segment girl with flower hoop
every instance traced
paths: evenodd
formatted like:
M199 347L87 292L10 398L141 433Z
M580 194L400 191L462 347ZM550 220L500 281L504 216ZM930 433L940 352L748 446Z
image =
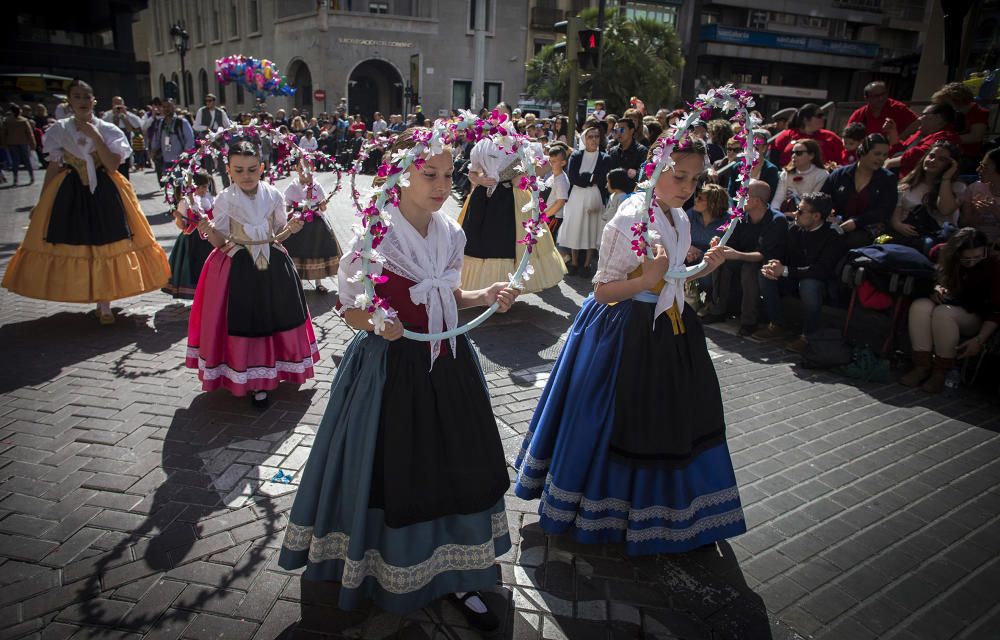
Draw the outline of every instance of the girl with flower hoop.
M166 254L155 238L130 183L116 169L133 151L121 129L93 116L96 101L91 86L82 80L73 80L68 90L72 115L56 122L46 131L43 144L49 162L41 195L32 213L29 227L3 278L3 287L25 297L63 302L97 303L96 313L101 324L112 324L115 318L111 310L111 301L159 289L166 285L171 273Z
M501 313L509 308L519 292L502 281L472 292L459 287L466 237L460 226L438 210L449 196L454 168L450 148L430 142L432 129L414 127L401 134L386 155L397 160L408 153L417 157L399 182L398 202L392 197L382 213L391 215L391 230L380 240L378 265L368 277L375 283L374 298L367 295L361 272L350 278L342 268L338 277L339 309L346 322L358 331L336 372L329 402L303 473L278 563L287 570L305 567L305 579L340 582L337 606L350 611L369 599L388 612L403 613L418 609L449 593L474 627L493 630L499 623L475 591L497 583L496 558L511 548L503 497L510 481L482 370L466 336L424 342L402 338L403 330L433 332L457 327L458 309L498 303ZM369 310L381 300L398 311L381 325ZM356 262L370 254L361 235L350 246Z
M466 235L467 241L462 272L462 289L479 289L508 278L522 258L525 247L517 242L524 224L529 218L530 195L518 184L523 171L516 156L508 154L489 136L478 141L471 151L468 176L473 189L466 201L458 219ZM557 285L566 273L565 263L555 246L551 234L545 234L538 238L530 257L531 277L524 284L523 294L537 292ZM499 116L500 126L513 135L514 127L505 106L499 104L493 116Z
M303 158L296 167L298 178L287 186L284 192L285 204L305 223L302 231L288 238L283 244L294 264L301 280L314 280L316 291L321 294L329 293L321 281L327 277L336 277L342 252L338 241L325 216L328 197L322 186L316 182L312 170Z
M736 480L726 441L721 392L700 321L684 300L684 279L663 275L682 269L691 243L690 221L681 207L694 191L706 166L706 144L689 136L686 144L674 149L667 167L656 180L648 233L656 257L640 257L646 240L632 240L645 215L643 196L629 197L603 230L594 294L584 302L543 392L517 460L516 496L526 499L540 498L540 524L547 533L568 533L581 543L624 542L627 555L683 552L743 533L745 526ZM704 252L707 269L691 277L701 277L723 264L722 245ZM666 134L651 148L650 157L655 166L665 141Z
M208 192L213 181L208 171L200 170L190 174L194 190L188 197L175 197L177 206L173 213L177 227L181 230L170 252L171 278L168 285L161 290L177 299L193 299L203 266L214 248L210 242L197 231L197 224L201 218L206 217L211 220L213 215L214 197Z
M262 169L259 146L242 140L229 148L228 170L233 183L215 199L212 221L203 216L196 227L215 247L202 270L190 315L186 366L197 370L204 392L224 387L237 397L250 394L254 407L263 408L267 406L267 391L275 389L282 380L300 384L313 376L313 365L319 356L310 316L295 268L280 242L303 227L302 219L287 220L283 197L278 189L260 181Z

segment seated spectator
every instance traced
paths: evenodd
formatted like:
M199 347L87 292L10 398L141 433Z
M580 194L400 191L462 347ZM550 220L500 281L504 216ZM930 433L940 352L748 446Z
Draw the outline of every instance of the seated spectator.
M783 214L770 208L771 194L766 182L755 180L749 184L747 202L745 208L748 220L737 225L724 250L726 262L712 274L712 304L707 306L703 322L712 323L725 320L731 303L740 295L739 336L750 336L756 329L758 321L758 308L760 300L758 275L762 265L773 259L783 259L788 222Z
M768 184L772 194L777 192L780 175L780 169L769 160L769 143L770 133L765 129L755 129L753 133L753 140L758 159L751 171L751 178L764 181ZM726 179L720 174L719 183L725 187L734 203L737 197L737 191L740 185L738 177L739 165L726 175Z
M974 170L982 155L983 150L982 143L987 131L989 116L989 110L982 107L975 102L975 95L971 89L961 82L953 82L945 85L931 96L932 103L946 103L953 107L956 113L955 129L960 139L960 149L962 157L960 161L960 173L970 173Z
M728 194L722 186L710 183L704 185L695 197L694 205L687 211L691 232L691 245L685 261L689 264L696 264L701 261L703 255L710 247L713 239L719 235L719 227L725 223L728 217L730 203ZM697 311L701 306L701 293L707 294L706 298L710 300L712 276L708 275L686 282L685 295L689 305Z
M812 139L804 138L793 142L792 159L780 173L778 187L772 198L771 207L784 213L795 212L802 194L818 191L825 182L829 175L824 167L821 149L818 143Z
M870 134L860 144L857 151L858 160L853 164L834 170L822 187L822 191L831 197L836 222L845 234L848 248L856 248L872 244L876 238L883 233L897 204L897 178L883 167L889 152L889 141L881 134Z
M985 234L995 249L1000 241L1000 170L1000 148L995 148L984 155L978 167L979 180L968 187L960 199L961 211L959 221L960 227L973 227Z
M336 139L330 133L330 131L325 130L320 133L318 141L318 147L319 151L329 156L333 157L336 155L337 147Z
M725 154L722 147L712 141L708 134L707 125L702 119L695 119L692 124L689 133L692 137L702 140L706 143L707 153L710 163L714 163L724 158Z
M864 125L858 122L847 124L842 133L842 137L844 145L844 152L837 164L840 166L846 166L854 163L857 159L856 152L858 147L867 134L866 134Z
M835 133L824 128L825 114L818 105L810 103L800 108L790 122L789 127L777 135L773 142L773 149L772 156L777 157L777 166L786 166L792 161L792 151L797 140L807 138L814 140L818 143L822 152L820 157L835 160L841 158L843 154L843 142Z
M631 118L623 118L614 129L619 142L609 149L608 154L612 162L612 168L622 168L631 184L625 192L630 193L634 190L639 171L645 162L648 154L648 148L637 141L635 137L636 130L634 122Z
M837 286L837 266L847 251L843 235L825 222L832 211L832 201L826 193L814 192L803 194L796 212L793 226L789 229L784 250L784 260L772 259L765 263L760 274L760 288L769 322L768 327L754 333L752 337L758 340L774 340L788 336L781 300L782 295L798 295L802 305L802 331L798 338L785 344L785 349L801 353L808 343L808 337L819 329L823 302Z
M877 134L887 135L887 128L891 127L898 131L901 137L906 138L913 133L918 125L918 116L904 103L889 97L887 85L882 81L874 81L865 86L864 90L865 100L867 104L854 111L848 119L848 123L859 123L864 124L866 135Z
M939 140L944 140L957 145L961 142L953 129L955 118L955 110L948 103L929 104L919 117L919 129L903 141L897 133L894 126L888 127L886 136L891 146L890 153L894 156L885 162L885 168L898 171L899 177L903 178L918 165L932 145Z
M974 357L979 354L1000 323L1000 257L991 253L986 235L970 227L964 227L953 235L943 250L938 266L938 283L931 297L918 299L911 304L908 319L913 368L899 380L901 384L913 387L923 384L923 389L929 393L938 393L943 390L946 375L956 364L956 358Z
M318 141L316 138L312 129L305 129L302 134L298 142L299 147L306 152L315 151L318 147Z
M707 130L710 140L715 144L725 149L728 143L734 134L733 126L728 120L722 119L715 119L707 122Z
M898 183L898 202L891 221L892 233L895 242L917 249L926 256L934 245L946 241L948 236L955 231L959 210L959 200L966 188L965 183L953 181L958 171L958 148L951 143L940 141L931 146L919 165Z

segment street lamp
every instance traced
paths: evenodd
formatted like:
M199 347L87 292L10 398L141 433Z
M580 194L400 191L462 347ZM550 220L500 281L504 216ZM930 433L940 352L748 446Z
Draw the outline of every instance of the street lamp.
M181 64L181 99L184 106L188 106L187 83L184 58L188 48L189 35L180 23L178 22L171 26L170 31L175 50L179 53Z

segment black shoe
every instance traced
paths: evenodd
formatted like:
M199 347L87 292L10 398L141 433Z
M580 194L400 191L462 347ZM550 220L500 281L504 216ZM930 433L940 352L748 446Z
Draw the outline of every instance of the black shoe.
M478 596L485 606L486 602L479 592L474 591L470 591L460 598L453 593L448 595L448 600L458 607L465 617L470 626L478 630L487 632L494 631L499 628L500 622L496 615L492 613L489 609L484 613L479 613L469 608L466 602L470 597Z
M741 337L751 337L756 330L756 325L742 325L738 331L738 335Z
M578 275L580 269L578 265L569 264L571 265L567 265L567 275L574 276Z
M726 317L724 314L713 314L709 313L701 317L702 324L713 324L725 321Z
M257 393L255 392L250 396L252 405L256 408L261 410L266 409L269 403L269 398L265 392L263 399L259 399L256 397Z

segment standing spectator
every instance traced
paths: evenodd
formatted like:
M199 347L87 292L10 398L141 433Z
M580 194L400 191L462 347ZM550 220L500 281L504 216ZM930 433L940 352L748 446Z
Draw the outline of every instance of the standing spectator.
M930 394L942 392L947 373L956 366L956 356L962 358L973 357L979 354L1000 323L1000 256L990 254L989 242L985 234L970 227L964 227L954 234L942 252L938 267L938 283L931 297L918 299L911 304L908 317L909 333L912 345L912 369L899 380L901 384L913 387L923 384L923 389Z
M889 152L889 141L881 134L869 134L857 148L858 159L854 164L836 169L824 183L822 191L831 197L834 214L838 217L835 221L846 235L847 246L852 249L872 244L875 238L882 234L896 206L898 184L895 175L883 167Z
M376 137L382 134L388 129L388 124L380 112L375 112L373 117L372 132Z
M960 82L953 82L945 85L931 96L931 102L936 103L945 103L951 105L956 111L956 131L960 140L961 160L960 173L970 173L982 157L982 143L987 130L989 118L989 110L985 109L975 102L975 96L970 88Z
M955 181L959 167L957 146L944 141L940 141L931 146L919 165L898 183L898 203L892 218L893 237L896 243L910 246L927 255L931 247L946 240L958 221L959 201L966 188L964 183Z
M755 340L774 340L786 337L787 333L781 299L783 295L798 295L802 305L802 332L796 339L785 344L785 349L801 353L808 343L808 337L819 329L823 303L837 284L837 267L847 250L843 235L825 222L832 211L832 201L827 194L819 192L804 193L794 217L794 225L789 229L784 250L784 259L771 259L764 264L759 279L760 288L769 320L768 327L752 334Z
M112 99L112 108L103 114L103 120L115 125L124 132L127 141L131 147L132 139L133 135L138 132L141 133L141 127L142 123L140 118L128 110L122 97L115 95ZM124 159L117 170L127 179L129 178L130 168L132 160L132 155Z
M804 138L795 141L792 146L792 161L780 172L778 187L772 199L771 207L784 213L796 211L798 207L798 202L803 194L818 191L827 180L829 173L825 170L820 146L815 140Z
M961 143L959 137L954 131L955 109L947 103L936 103L926 107L919 118L919 129L908 138L902 141L893 127L889 127L887 137L891 145L891 152L895 156L886 161L885 167L892 170L898 170L900 179L905 177L920 161L933 144L940 140L947 141L957 145Z
M561 115L555 118L554 129L554 142L560 142L567 145L571 144L570 143L568 128L569 129L568 117Z
M999 249L1000 237L1000 170L1000 148L995 148L985 154L978 167L979 181L970 185L961 199L961 211L959 222L960 227L973 227L986 234L992 246Z
M774 149L773 153L777 158L776 164L780 166L786 166L791 162L792 150L796 141L803 138L809 138L814 140L820 145L822 158L836 161L842 157L844 148L842 140L833 132L823 128L826 115L818 105L810 103L803 106L798 110L789 123L789 127L777 135L773 142Z
M648 148L634 139L636 130L633 119L623 118L618 124L615 130L618 136L618 144L611 147L608 154L611 160L611 168L620 168L624 170L629 181L628 194L634 190L639 172L646 160L648 153Z
M857 122L863 124L867 135L878 133L888 136L888 131L890 127L898 131L900 136L904 138L909 136L916 130L918 117L905 103L889 97L889 92L884 81L874 81L865 86L864 91L865 99L867 104L854 111L848 119L848 124Z
M225 110L217 106L217 97L210 93L205 96L204 105L198 109L195 115L193 129L199 139L203 138L209 133L213 133L220 130L229 128L232 124ZM202 167L210 174L219 173L224 189L231 185L225 163L212 157L206 157Z
M21 107L14 103L10 103L8 107L8 114L2 125L2 133L0 137L6 147L11 158L11 165L13 176L13 186L18 186L18 170L22 164L26 167L29 175L29 185L33 184L34 180L33 168L30 157L30 152L36 148L36 141L32 124L28 119L21 115Z
M178 159L181 153L194 147L195 141L193 128L186 119L176 114L176 106L172 98L162 102L163 119L159 127L158 135L151 138L149 146L154 155L154 159L159 158L161 169L158 177L162 176L162 168L167 167Z
M731 301L740 296L739 308L740 336L752 336L758 324L760 295L758 275L762 266L773 259L783 259L788 223L785 215L770 208L771 194L770 189L764 181L753 180L749 186L745 212L748 216L748 222L737 224L728 244L722 249L727 261L712 275L713 302L707 308L703 321L708 324L725 320Z
M584 147L570 155L567 173L572 188L563 211L564 223L559 227L558 244L571 250L571 263L568 274L575 275L582 271L584 275L589 275L595 251L600 244L602 225L601 215L607 202L607 173L612 168L610 158L600 150L601 134L598 121L591 119L586 122L582 133ZM579 254L583 250L585 254L584 262L580 265Z
M858 121L847 125L842 132L842 136L844 147L844 152L840 159L826 159L832 161L836 160L839 166L846 166L854 163L857 159L857 149L867 134L864 125Z
M159 137L161 131L163 118L162 111L162 100L158 97L154 97L149 106L148 112L142 123L142 129L145 139L145 144L148 156L152 161L154 169L156 173L158 182L162 180L163 172L163 168L162 157L152 149L152 140Z
M668 126L668 119L669 111L664 108L660 108L656 113L655 117L661 128L661 130L666 130Z
M702 119L697 119L693 121L689 130L691 136L705 142L709 161L712 165L725 157L725 153L722 147L712 141L708 134L707 125Z
M426 117L422 110L422 105L416 105L415 109L414 120L415 126L423 126L426 121ZM505 103L500 103L503 104L509 111L509 107L506 107Z
M40 129L43 131L50 125L50 117L47 109L45 105L41 103L36 103L33 109L35 127Z

